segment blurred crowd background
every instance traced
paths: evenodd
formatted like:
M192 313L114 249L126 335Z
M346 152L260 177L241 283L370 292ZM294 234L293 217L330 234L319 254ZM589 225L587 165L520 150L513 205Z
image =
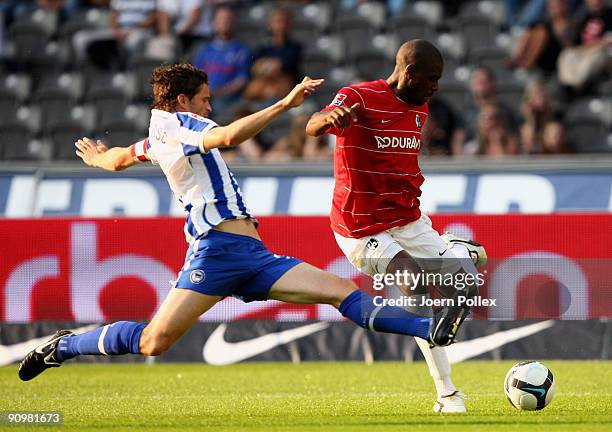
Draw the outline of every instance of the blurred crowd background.
M305 135L304 126L311 113L330 103L336 90L351 83L388 77L392 73L396 48L405 40L424 37L437 45L444 54L445 67L438 95L430 102L430 115L422 143L422 154L458 158L481 156L492 158L577 153L612 153L612 2L605 0L362 1L358 0L309 1L120 0L1 0L0 5L0 160L63 161L75 160L73 141L85 135L102 139L110 145L126 146L147 135L151 96L150 71L160 63L190 62L208 72L213 101L212 118L223 125L278 101L303 75L326 78L326 82L301 109L285 115L254 139L224 153L227 159L242 161L330 161L333 156L334 137L327 136L317 139Z

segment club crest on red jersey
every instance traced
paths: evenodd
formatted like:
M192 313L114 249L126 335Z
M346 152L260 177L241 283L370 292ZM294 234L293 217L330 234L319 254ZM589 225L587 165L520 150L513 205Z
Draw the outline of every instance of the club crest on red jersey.
M419 114L416 114L415 120L416 122L417 127L420 129L422 128L422 124Z
M346 98L346 95L342 94L337 94L331 104L331 105L340 106L341 106Z

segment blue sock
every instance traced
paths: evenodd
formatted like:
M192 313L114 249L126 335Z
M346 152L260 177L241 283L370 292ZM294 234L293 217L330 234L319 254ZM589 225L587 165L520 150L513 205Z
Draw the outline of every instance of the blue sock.
M140 354L139 344L141 335L145 326L144 324L128 321L119 321L82 334L69 337L62 338L57 346L56 356L59 361L63 361L82 354L103 355Z
M400 307L394 306L375 306L373 297L366 293L360 290L356 290L344 299L338 308L342 315L348 318L361 327L371 330L381 332L401 334L420 337L426 340L428 336L431 319L417 316L410 313Z

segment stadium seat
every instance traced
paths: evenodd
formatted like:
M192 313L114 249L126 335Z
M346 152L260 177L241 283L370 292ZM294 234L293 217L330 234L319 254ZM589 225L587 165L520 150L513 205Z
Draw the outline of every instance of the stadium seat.
M341 62L345 60L345 55L344 51L343 42L339 35L325 35L318 38L316 42L316 49L320 51L324 51L333 61L337 63Z
M307 22L316 27L321 32L327 31L330 28L332 15L332 8L329 2L317 2L294 8L292 11L294 22Z
M506 66L506 62L509 56L508 50L498 47L479 47L471 50L469 56L469 62L477 66L483 66L492 70L497 78L501 79L501 80L510 78L513 74L513 71Z
M385 5L381 3L375 2L361 2L358 6L356 11L358 15L364 18L368 21L370 25L379 30L382 29L385 23L387 13Z
M10 89L4 88L0 88L0 124L3 124L12 121L16 119L16 110L19 105L18 99L14 92Z
M308 49L314 47L318 38L321 34L321 30L310 21L302 19L294 19L292 23L291 22L290 34L292 38L302 44L304 48Z
M135 89L134 100L142 102L148 102L152 101L151 73L156 67L160 66L163 62L159 60L143 57L131 61L128 68L133 75L135 81L134 83Z
M88 96L87 101L96 109L96 124L105 124L111 121L123 118L123 112L128 103L128 100L123 90L110 87L106 89L98 88L92 90Z
M235 30L235 38L247 45L252 49L256 48L259 45L266 34L266 26L254 21L243 21L236 25Z
M120 119L118 120L112 121L104 125L95 133L95 137L104 141L107 145L125 147L147 136L142 131L137 128L133 122L127 119Z
M608 98L588 97L584 97L573 102L570 107L566 110L566 121L574 123L578 123L581 121L594 122L598 121L603 123L608 126L612 126L612 101Z
M311 77L328 77L330 71L334 66L334 62L326 51L320 50L310 50L305 53L302 59L301 68L302 73Z
M439 86L439 91L438 96L450 105L456 112L460 113L464 111L466 106L470 103L470 95L466 83L452 79L447 80L441 80Z
M14 121L0 125L0 159L7 160L31 159L36 158L29 152L28 144L32 138L32 134L28 126L20 122Z
M16 119L16 114L18 106L27 100L30 94L31 80L26 74L10 74L0 77L0 124L3 123L9 122Z
M401 43L405 41L417 38L431 40L436 30L426 21L424 21L421 17L410 15L401 15L393 18L391 21L391 30L397 37L400 42Z
M32 10L20 13L16 16L11 27L31 24L39 27L44 30L49 37L55 36L60 22L59 11L51 8L37 8Z
M237 22L236 27L239 27L245 23L252 24L258 24L262 29L266 29L268 15L270 10L273 6L273 2L262 2L262 3L251 5L253 6L238 8L237 11Z
M567 123L568 134L568 144L578 153L612 153L612 141L610 131L606 124L602 120L594 118L586 119L587 118L570 120Z
M455 26L457 33L461 34L465 41L467 50L469 52L476 49L495 46L495 42L498 31L497 26L490 18L483 16L461 16L457 18Z
M52 158L56 160L77 160L78 158L75 153L75 149L74 142L78 139L88 135L90 131L85 127L82 121L70 119L51 124L47 130L47 135L51 142L52 148Z
M41 77L39 81L36 85L36 93L43 91L61 89L67 92L74 100L79 100L83 97L85 83L84 78L81 73L76 71L72 72L67 72L55 73L52 71Z
M78 10L71 14L59 29L59 36L61 39L70 40L75 33L81 30L100 28L108 28L110 25L110 12L107 10L99 8L88 8L86 9Z
M133 75L128 72L111 72L91 66L82 69L85 86L85 100L91 99L92 95L98 93L102 93L106 90L111 89L111 91L122 91L125 95L126 99L132 99L135 93L135 79Z
M477 0L475 1L469 1L464 3L460 6L459 15L462 16L480 16L485 17L499 25L503 22L505 14L505 7L502 0Z
M405 1L402 9L393 11L395 14L396 20L404 16L413 17L417 17L422 21L426 22L430 27L435 28L440 25L441 25L444 13L443 5L440 1L430 0L423 1Z
M43 27L37 23L23 22L21 23L14 23L10 28L7 35L7 49L8 57L19 65L26 63L36 63L41 61L41 50L43 55L45 50L40 47L45 47L49 39L48 31Z
M376 51L369 51L367 52L357 53L353 63L360 78L366 81L372 81L380 78L384 75L390 75L394 67L394 63L383 54Z
M369 21L363 17L359 16L344 16L337 19L336 26L337 31L343 42L345 55L345 60L352 61L357 53L367 50L371 47L373 39L376 33L374 27L370 25Z
M63 121L71 118L71 110L76 104L76 98L72 95L70 91L64 88L43 88L36 92L34 98L41 110L42 118L42 123L43 129L48 128L51 124Z
M458 33L444 33L439 34L436 41L436 45L441 52L445 60L452 59L457 62L462 62L464 59L466 51L466 43L462 35Z

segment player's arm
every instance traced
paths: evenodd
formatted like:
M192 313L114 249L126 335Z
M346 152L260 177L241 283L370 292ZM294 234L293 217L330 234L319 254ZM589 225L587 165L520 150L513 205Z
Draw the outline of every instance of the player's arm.
M138 144L134 144L129 147L114 147L109 149L99 141L95 142L89 138L85 137L79 140L74 144L77 148L76 153L87 165L104 169L110 171L121 171L140 162L141 158L136 155L135 148Z
M360 103L355 103L349 107L343 105L337 107L332 110L319 112L312 115L306 126L306 133L311 136L318 137L326 133L328 129L332 128L341 129L351 126L351 122L357 122L357 111L360 107Z
M324 79L312 79L306 76L301 83L295 86L293 90L285 97L271 106L255 113L237 120L226 126L222 126L216 127L207 132L204 136L202 144L202 150L207 151L219 147L235 146L253 137L279 116L292 108L300 106L304 101L306 96L310 95L316 88L323 83Z

